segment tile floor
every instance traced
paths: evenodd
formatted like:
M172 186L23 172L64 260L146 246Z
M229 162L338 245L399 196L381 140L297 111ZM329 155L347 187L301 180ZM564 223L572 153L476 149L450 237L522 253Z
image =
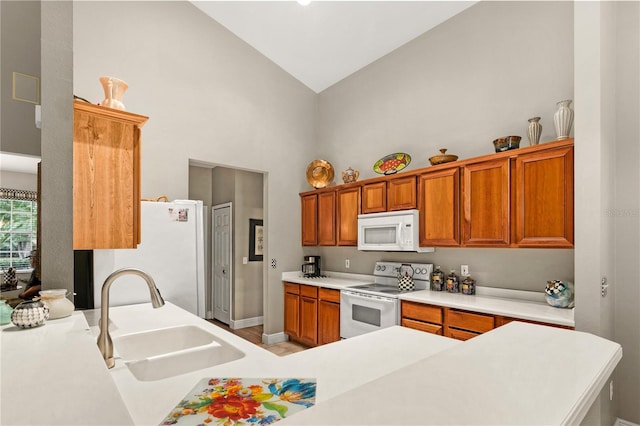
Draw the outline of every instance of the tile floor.
M222 322L215 320L207 320L211 323L222 328L259 346L262 347L279 356L283 356L302 351L309 348L308 347L295 342L289 341L268 345L262 343L263 326L261 325L238 329L232 329Z

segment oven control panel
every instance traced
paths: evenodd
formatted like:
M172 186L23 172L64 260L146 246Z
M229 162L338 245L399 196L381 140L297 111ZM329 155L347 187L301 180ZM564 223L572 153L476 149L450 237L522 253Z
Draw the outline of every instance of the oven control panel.
M387 262L376 262L373 272L374 276L387 277L397 277L402 266L403 265L410 265L414 272L413 277L414 280L428 281L430 279L430 275L433 270L433 264L413 263Z

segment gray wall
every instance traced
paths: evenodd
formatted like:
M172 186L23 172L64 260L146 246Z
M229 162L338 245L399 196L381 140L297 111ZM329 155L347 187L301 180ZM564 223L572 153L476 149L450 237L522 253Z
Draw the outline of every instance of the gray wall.
M573 98L573 8L570 2L481 2L463 12L319 94L318 155L332 163L338 172L352 165L366 178L375 176L371 166L381 157L392 152L406 152L412 155L411 169L429 166L428 158L444 147L462 159L493 152L492 140L503 135L522 135L524 146L528 145L526 135L527 119L534 116L542 116L542 142L555 139L552 118L558 100ZM325 269L344 271L344 258L351 258L351 272L371 273L375 259L419 261L438 264L448 271L466 263L479 285L541 291L549 279L574 280L573 250L511 249L436 249L436 253L410 255L362 253L354 249L304 249L307 254L320 253Z
M0 126L0 151L40 156L40 147L41 131L35 127L35 109L34 104L22 101L14 100L12 96L12 84L13 72L30 75L40 78L41 74L40 53L40 1L0 1L0 8L0 70L1 80L0 113L2 126Z
M19 189L31 191L37 191L37 174L4 171L0 171L0 178L1 186L5 188Z

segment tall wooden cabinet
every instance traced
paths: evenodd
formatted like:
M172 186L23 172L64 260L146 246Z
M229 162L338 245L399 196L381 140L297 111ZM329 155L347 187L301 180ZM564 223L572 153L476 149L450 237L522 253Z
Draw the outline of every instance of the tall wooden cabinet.
M73 153L73 246L74 250L93 249L136 248L140 241L140 130L148 117L78 101L74 101Z
M519 247L573 247L574 230L573 167L573 146L565 146L553 150L527 153L519 156L515 159L515 174L513 182L513 189L515 200L514 218L515 242Z
M459 226L459 167L455 167L423 174L418 177L418 207L420 214L420 246L426 247L433 246L456 246L460 245Z
M301 197L301 231L302 246L314 246L318 244L317 218L318 198L317 194L309 194Z
M332 246L336 244L336 193L333 191L320 193L318 195L318 221L317 225L318 241L318 245L327 245Z
M357 225L357 217L359 213L361 200L360 197L360 186L356 186L336 191L337 201L337 244L341 246L357 246L357 236L358 232Z

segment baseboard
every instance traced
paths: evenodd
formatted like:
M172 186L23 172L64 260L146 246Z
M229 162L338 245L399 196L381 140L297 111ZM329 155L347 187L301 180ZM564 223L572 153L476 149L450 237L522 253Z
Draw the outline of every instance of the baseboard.
M230 320L230 327L233 329L240 329L264 324L264 316L259 316L261 317L256 317L239 320Z
M262 336L262 343L269 345L284 342L289 340L287 334L283 332L272 334L267 334L263 333Z
M205 319L214 319L213 312L214 311L207 310L205 314Z
M639 425L635 423L618 418L617 418L614 424L614 426L640 426L640 425Z

